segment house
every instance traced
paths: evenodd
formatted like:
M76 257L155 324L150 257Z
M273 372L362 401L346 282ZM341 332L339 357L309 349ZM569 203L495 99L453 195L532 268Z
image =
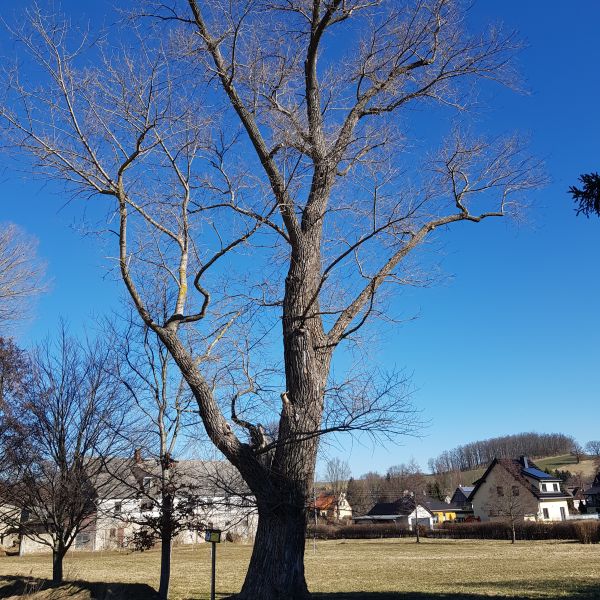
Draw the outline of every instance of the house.
M586 513L600 513L600 470L596 476L592 485L590 488L584 490L583 494L585 498Z
M474 486L465 486L459 485L454 492L450 501L450 503L456 507L455 513L456 515L455 522L464 522L472 520L475 520L472 504L470 500L471 495L474 489Z
M102 491L96 497L96 510L86 521L72 544L72 550L98 551L130 547L137 534L143 532L149 522L159 517L160 477L160 465L154 460L142 460L136 456L137 460L113 459L107 462L107 470L100 475L104 480L97 488ZM257 526L257 516L253 498L246 493L238 473L229 464L222 461L201 461L185 460L173 464L173 472L176 482L175 508L185 506L186 522L174 540L174 544L187 544L204 543L203 529L208 528L220 529L230 539L250 539L254 537ZM30 537L23 537L20 541L20 554L48 552L49 547ZM106 485L107 478L112 485Z
M450 501L451 503L464 508L471 507L470 497L474 489L474 486L465 486L459 485L456 489Z
M416 502L412 496L405 495L394 502L389 503L381 502L376 504L365 516L357 517L353 519L356 524L370 523L394 523L412 530L416 524L431 529L434 523L434 515L431 510L421 503Z
M568 486L567 490L571 495L573 499L573 508L578 511L584 513L586 509L586 500L585 491L582 487L578 486Z
M459 507L453 504L442 501L438 499L430 498L423 499L423 505L427 507L430 510L434 517L434 524L441 524L447 521L455 521L457 518L457 513L460 509Z
M526 520L557 521L566 520L569 514L568 505L571 495L561 489L561 480L546 473L526 457L522 456L518 459L494 459L481 478L477 481L469 497L473 507L474 516L483 521L511 518L517 517Z
M322 492L316 497L314 501L309 507L311 514L316 514L317 518L322 518L331 521L340 521L352 518L352 508L347 499L345 492L340 492L337 496L333 493L329 492Z

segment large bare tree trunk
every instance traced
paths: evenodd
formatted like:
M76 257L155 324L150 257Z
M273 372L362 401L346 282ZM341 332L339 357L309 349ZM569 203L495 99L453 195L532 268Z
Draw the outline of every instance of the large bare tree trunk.
M303 494L291 491L282 494L281 504L266 500L258 503L259 518L257 532L250 564L241 593L236 597L241 600L267 599L272 600L303 600L309 596L304 571L305 527L306 523L305 508L305 500Z

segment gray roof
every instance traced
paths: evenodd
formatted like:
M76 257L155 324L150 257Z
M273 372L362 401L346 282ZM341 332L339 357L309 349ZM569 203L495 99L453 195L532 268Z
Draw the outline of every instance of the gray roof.
M442 501L438 499L431 498L427 498L421 503L424 505L430 510L440 512L440 511L449 512L453 512L462 509L457 504L453 503L447 503Z
M238 471L229 463L225 461L182 460L172 462L171 471L175 485L181 494L211 497L225 497L235 495L245 496L249 494L247 487ZM137 462L132 459L113 458L107 461L105 466L95 479L95 486L99 497L105 499L123 499L139 497L143 493L152 494L152 489L160 490L161 468L158 460L148 459ZM151 489L144 488L149 478L153 484Z
M364 517L395 517L406 516L413 512L418 504L420 506L431 512L429 508L423 503L415 503L414 497L408 496L404 496L393 502L389 503L381 502L376 504Z

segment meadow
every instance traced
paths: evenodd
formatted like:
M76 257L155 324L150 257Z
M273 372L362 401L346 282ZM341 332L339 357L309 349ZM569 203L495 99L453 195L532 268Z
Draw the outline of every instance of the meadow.
M441 540L426 539L417 545L413 539L328 541L317 542L315 551L312 541L307 544L306 567L309 585L317 600L436 600L479 600L486 598L556 599L561 598L587 599L600 598L600 545L591 546L568 542L521 542L514 545L501 541ZM72 553L66 560L66 578L77 583L65 586L62 590L38 590L50 573L50 556L0 557L0 598L29 597L36 600L86 600L91 598L134 599L150 599L157 584L159 557L158 550L141 553ZM208 545L175 548L173 559L172 600L204 600L209 598L210 549ZM218 546L217 597L222 598L239 591L250 555L251 546L225 543Z

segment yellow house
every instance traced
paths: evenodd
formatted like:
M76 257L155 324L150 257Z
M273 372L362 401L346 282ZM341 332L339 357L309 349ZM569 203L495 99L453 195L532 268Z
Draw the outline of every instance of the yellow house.
M428 499L424 503L434 516L434 523L441 524L447 521L452 521L456 520L459 507L436 499Z

